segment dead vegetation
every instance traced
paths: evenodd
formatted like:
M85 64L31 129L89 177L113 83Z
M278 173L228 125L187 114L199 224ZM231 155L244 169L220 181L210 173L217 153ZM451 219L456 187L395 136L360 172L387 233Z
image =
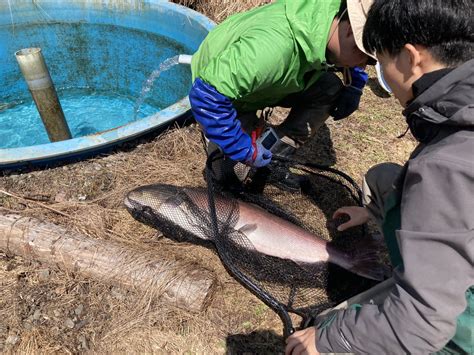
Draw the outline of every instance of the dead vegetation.
M180 129L173 129L158 137L140 140L106 156L41 170L7 172L0 179L0 211L38 218L97 239L112 240L134 250L152 253L158 259L168 257L199 265L214 272L218 279L218 289L208 309L204 313L193 314L166 305L148 295L122 289L31 261L4 255L0 256L0 351L24 353L74 353L90 351L100 353L130 352L203 353L276 353L282 350L281 323L276 315L229 276L213 252L198 246L177 243L165 238L158 232L135 221L123 207L122 202L126 192L138 186L157 182L181 185L203 185L202 170L205 164L199 129L194 125ZM401 140L395 137L406 129L399 107L393 98L382 98L372 78L371 87L366 89L358 112L346 120L328 123L306 149L299 154L316 162L331 163L351 175L360 183L362 174L372 165L385 161L404 162L415 143L409 136ZM229 14L268 2L256 0L179 0L175 2L193 7L219 22ZM286 112L278 109L276 115L281 118ZM323 214L314 206L314 213L324 218Z
M273 1L271 0L202 0L172 0L172 2L188 7L202 13L214 21L218 23L222 22L226 18L234 13L241 12L254 7L270 3Z
M159 182L182 185L203 185L202 170L204 163L199 130L194 126L171 131L151 141L140 144L129 151L121 151L108 156L49 169L20 173L12 173L0 179L0 190L9 192L10 196L1 193L1 210L45 220L98 239L114 240L137 252L153 254L154 258L171 258L212 270L218 277L218 289L207 312L192 314L163 304L148 294L142 294L111 286L37 263L3 255L1 261L0 340L3 351L34 352L40 351L78 352L90 349L99 352L127 351L146 352L160 351L175 353L222 353L226 347L227 334L239 334L266 324L263 328L279 330L279 322L272 312L238 285L226 272L213 251L187 244L179 244L162 237L158 232L135 221L123 207L122 203L125 192L140 185ZM240 307L245 298L245 309L236 315L235 310ZM267 340L271 344L277 341L276 335Z

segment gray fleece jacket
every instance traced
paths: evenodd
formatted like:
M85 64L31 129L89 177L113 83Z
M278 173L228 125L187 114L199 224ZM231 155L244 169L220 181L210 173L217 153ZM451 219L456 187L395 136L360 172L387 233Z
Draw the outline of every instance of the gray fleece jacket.
M474 60L470 60L442 77L413 100L404 112L413 133L421 142L405 165L394 189L399 189L401 194L401 228L396 231L397 241L404 264L394 269L393 277L395 284L383 304L367 304L358 309L337 310L334 320L327 326L318 330L316 341L318 352L347 352L377 354L426 354L438 351L456 334L457 317L467 309L466 292L474 283Z

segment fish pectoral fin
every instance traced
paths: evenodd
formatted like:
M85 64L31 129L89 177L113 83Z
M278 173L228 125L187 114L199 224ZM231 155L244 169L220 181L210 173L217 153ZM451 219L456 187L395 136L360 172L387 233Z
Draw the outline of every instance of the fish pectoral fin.
M257 229L257 225L255 224L245 224L245 225L238 229L238 231L244 234L248 234L255 231Z

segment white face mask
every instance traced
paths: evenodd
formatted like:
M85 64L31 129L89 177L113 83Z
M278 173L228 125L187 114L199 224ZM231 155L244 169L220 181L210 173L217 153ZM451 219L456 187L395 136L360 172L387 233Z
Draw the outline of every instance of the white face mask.
M384 78L383 73L382 67L381 67L379 62L377 62L375 66L377 74L378 81L381 87L388 93L392 93L392 91L388 84L386 82Z

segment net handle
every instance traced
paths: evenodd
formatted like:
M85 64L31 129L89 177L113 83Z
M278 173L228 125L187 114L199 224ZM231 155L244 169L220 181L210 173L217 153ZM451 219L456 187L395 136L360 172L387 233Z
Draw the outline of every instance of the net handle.
M257 285L237 268L233 264L228 258L222 249L219 242L215 243L218 254L224 266L233 277L275 312L281 318L283 325L283 331L285 339L296 331L286 307L279 302ZM211 226L213 239L217 242L220 235L214 197L214 173L212 167L212 163L217 160L224 158L224 154L220 148L210 153L206 161L206 167L205 171L206 175L208 204L210 213ZM312 175L318 174L310 170L310 168L333 173L341 177L346 181L354 188L356 195L350 193L359 206L363 205L362 191L356 182L350 176L339 170L329 166L289 159L275 156L272 160L281 162L291 166L298 166L298 168ZM312 316L305 319L304 315L299 315L303 317L302 326L309 324L308 320L312 319ZM366 234L367 230L365 225L362 233Z
M288 312L283 305L282 305L270 295L264 291L257 285L233 265L233 263L229 261L225 253L221 250L220 243L215 243L218 253L218 254L223 264L230 274L239 282L279 315L283 323L284 328L283 330L285 339L286 338L295 332L293 324ZM210 214L212 232L212 236L215 241L218 241L219 235L219 230L214 196L213 181L212 163L219 158L223 158L223 154L220 150L216 150L209 155L206 164L206 174L208 198L208 202Z

